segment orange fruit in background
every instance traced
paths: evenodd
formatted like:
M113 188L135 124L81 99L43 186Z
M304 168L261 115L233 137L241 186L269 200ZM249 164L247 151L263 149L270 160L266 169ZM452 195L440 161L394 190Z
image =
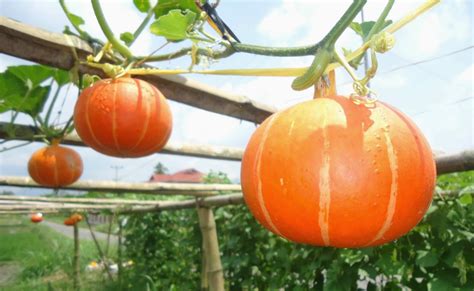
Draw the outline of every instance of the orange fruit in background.
M82 174L83 170L83 164L80 156L77 152L70 148L60 146L58 141L53 141L51 145L42 148L33 153L28 163L28 172L32 179L37 183L44 186L56 188L69 185L78 180Z
M74 121L76 130L83 142L98 152L115 157L140 157L149 155L162 149L170 137L172 126L172 115L166 99L156 87L142 80L124 77L116 79L105 79L97 82L91 87L85 89L81 94L76 104L74 112Z
M82 221L83 218L82 215L75 213L76 214L72 214L70 217L70 219L71 219L77 223L78 222Z
M35 223L39 223L43 221L43 217L42 213L34 213L36 214L32 214L30 218L31 222Z
M241 180L245 202L257 220L265 227L276 234L295 242L321 246L348 247L362 247L379 245L393 240L405 234L420 221L430 205L435 184L436 172L434 159L428 143L420 131L410 119L395 108L378 101L372 108L364 105L357 105L348 98L340 96L333 96L304 102L274 114L264 121L251 137L242 159Z
M72 226L76 224L77 222L73 219L70 217L69 217L64 220L64 224L67 226Z

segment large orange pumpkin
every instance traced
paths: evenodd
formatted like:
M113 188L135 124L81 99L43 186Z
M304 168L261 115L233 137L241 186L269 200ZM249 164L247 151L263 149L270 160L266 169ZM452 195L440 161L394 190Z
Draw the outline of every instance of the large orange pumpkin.
M28 163L28 171L32 179L39 184L45 186L56 188L69 185L77 181L82 174L83 170L83 164L81 158L77 152L69 148L65 147L59 145L58 141L53 141L51 145L41 148L32 155Z
M116 79L105 79L97 82L91 87L84 90L80 96L75 106L74 117L75 128L84 143L99 152L107 155L119 157L137 157L146 156L156 152L163 148L170 136L172 127L172 118L170 109L165 98L157 88L142 80L125 77Z
M372 108L362 105L357 105L348 98L340 96L333 96L304 102L270 116L253 134L245 151L242 163L241 180L245 201L256 219L269 230L292 241L320 246L351 247L362 247L379 245L395 239L406 233L420 221L430 205L436 177L434 160L430 147L420 131L407 117L391 106L378 101Z

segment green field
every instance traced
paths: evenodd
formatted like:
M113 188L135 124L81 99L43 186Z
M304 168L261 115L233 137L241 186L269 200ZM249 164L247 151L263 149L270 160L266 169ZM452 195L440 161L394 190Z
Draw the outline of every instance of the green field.
M64 236L44 225L30 223L27 217L13 216L1 216L0 222L0 290L72 290L72 269L73 239ZM98 261L99 256L93 241L80 241L80 261L82 277L81 282L84 290L104 289L103 275L100 271L94 274L84 272L86 265L93 260ZM114 257L117 249L111 246L110 252ZM103 248L106 243L102 242Z

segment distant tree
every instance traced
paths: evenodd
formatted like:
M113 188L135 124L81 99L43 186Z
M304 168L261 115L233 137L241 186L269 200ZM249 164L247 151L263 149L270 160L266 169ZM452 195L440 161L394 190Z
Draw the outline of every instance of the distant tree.
M155 174L167 174L168 172L168 168L166 168L161 162L157 162L159 163L155 166L154 171Z
M230 184L232 183L230 179L226 173L219 171L215 171L211 170L203 179L203 182L209 184Z

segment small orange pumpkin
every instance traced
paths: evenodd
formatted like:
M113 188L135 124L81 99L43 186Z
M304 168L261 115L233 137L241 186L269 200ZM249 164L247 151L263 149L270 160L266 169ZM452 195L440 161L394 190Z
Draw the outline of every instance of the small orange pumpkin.
M56 188L69 185L78 180L82 174L83 170L83 164L79 154L75 151L66 147L60 146L58 140L53 140L52 145L44 147L33 153L28 163L28 172L32 179L39 184L44 186Z
M43 221L43 217L42 213L34 213L36 214L32 214L30 218L31 220L31 222L35 223L39 223Z
M81 215L77 213L73 214L70 217L71 219L77 223L78 222L82 221L83 218L82 215Z
M373 107L357 105L348 98L340 96L332 96L304 102L274 114L264 121L251 137L242 160L241 180L245 201L256 219L269 230L292 241L320 246L349 247L363 247L379 245L393 240L408 232L420 221L431 203L436 177L434 159L428 143L420 131L409 118L394 108L381 102L376 102Z
M172 126L172 115L166 99L156 87L142 80L125 77L116 79L105 79L97 82L91 87L85 89L80 96L76 104L74 112L74 122L77 133L86 144L97 151L104 154L117 157L140 157L149 155L162 149L170 137Z
M66 218L64 221L64 225L68 226L72 226L76 224L77 222L73 219L70 217Z

